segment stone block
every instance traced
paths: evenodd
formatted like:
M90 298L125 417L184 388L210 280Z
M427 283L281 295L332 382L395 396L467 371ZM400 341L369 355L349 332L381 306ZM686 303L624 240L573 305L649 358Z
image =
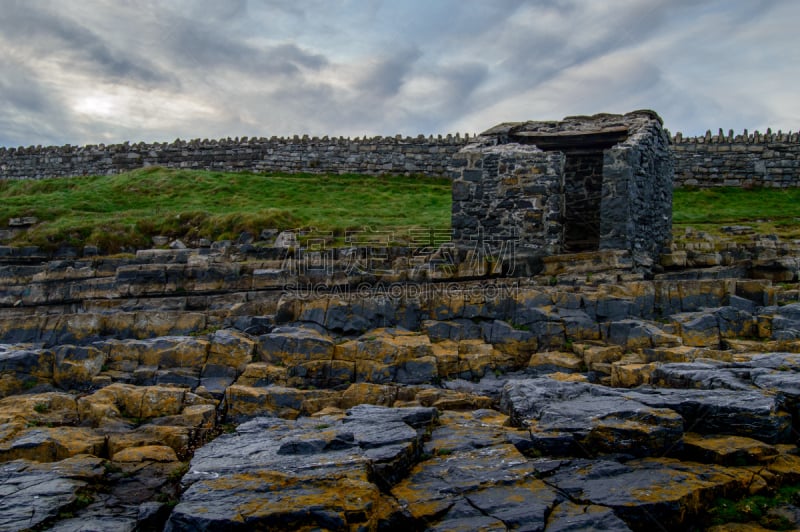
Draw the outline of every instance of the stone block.
M611 368L611 387L630 388L650 383L653 371L657 368L657 363L636 363L614 362Z

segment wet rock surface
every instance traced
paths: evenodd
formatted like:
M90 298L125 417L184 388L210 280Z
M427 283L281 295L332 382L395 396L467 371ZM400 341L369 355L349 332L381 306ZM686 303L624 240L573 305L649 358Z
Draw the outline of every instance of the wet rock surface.
M413 284L414 292L380 289L377 276L340 276L341 287L367 279L372 289L350 294L343 288L312 293L288 289L279 254L237 255L228 248L225 254L191 249L151 250L132 257L0 264L0 530L249 530L253 529L402 530L701 530L717 522L716 501L772 496L800 482L800 308L790 287L776 287L768 280L725 278L722 271L690 274L674 265L660 278L648 281L630 271L601 269L588 259L573 269L553 258L550 277ZM798 520L791 503L769 509L791 527Z
M275 418L257 418L238 427L235 433L221 436L196 453L182 482L187 487L169 520L167 530L324 527L338 529L360 526L375 527L381 517L376 511L382 506L390 506L390 501L384 501L380 486L390 486L405 475L421 454L422 435L436 422L437 410L432 408L392 408L363 405L349 410L344 416L309 418L292 421Z

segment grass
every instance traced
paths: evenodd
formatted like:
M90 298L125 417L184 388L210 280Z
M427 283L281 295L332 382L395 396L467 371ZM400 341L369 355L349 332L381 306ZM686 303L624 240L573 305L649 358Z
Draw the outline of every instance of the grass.
M93 176L42 180L0 181L0 222L13 217L34 216L41 221L9 243L13 245L36 245L51 251L62 245L95 245L108 254L152 247L152 236L161 235L190 242L201 237L210 240L236 239L244 230L258 236L263 229L307 229L311 238L321 238L325 245L344 245L346 235L359 231L363 241L402 243L410 241L414 230L449 230L451 202L450 182L444 178L390 176L238 173L169 169L153 167L113 176ZM800 238L800 189L746 189L723 187L703 190L680 189L674 190L673 218L675 235L681 234L687 226L719 235L724 225L744 224L752 226L758 234L774 233L786 239Z
M742 523L756 522L765 527L776 530L793 530L793 525L779 515L769 515L770 509L786 505L796 505L800 503L800 484L781 487L776 493L771 496L756 495L736 501L723 498L717 499L714 506L709 513L712 524L724 524L733 522Z
M800 188L784 189L746 189L735 187L721 187L710 189L676 189L673 194L673 230L677 233L689 226L717 235L721 234L721 227L742 224L751 226L757 234L776 234L787 239L800 238Z
M189 471L190 467L188 462L184 462L169 472L168 477L167 477L169 481L175 483L180 481L185 474Z
M12 241L14 245L32 244L50 250L62 245L95 245L110 253L151 246L151 236L161 235L190 240L203 237L212 240L235 239L245 230L257 236L264 229L315 229L315 234L330 240L343 240L348 231L378 230L407 235L413 229L448 228L450 216L450 184L442 178L349 175L272 174L231 173L169 169L152 167L114 176L94 176L30 181L0 180L0 220L35 215L41 222Z

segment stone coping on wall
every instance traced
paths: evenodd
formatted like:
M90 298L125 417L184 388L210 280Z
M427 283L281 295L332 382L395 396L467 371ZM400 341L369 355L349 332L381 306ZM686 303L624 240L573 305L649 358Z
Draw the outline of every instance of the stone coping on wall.
M101 144L86 145L0 147L0 179L33 179L87 175L109 175L149 166L225 171L337 173L351 173L449 176L447 169L451 156L474 139L474 135L457 133L444 135L382 136L354 138L300 135L288 137L241 137L217 139L176 140L172 142ZM711 187L716 186L756 186L788 188L800 186L800 133L768 130L736 133L720 128L715 135L710 129L703 136L684 136L680 132L669 136L676 163L675 186Z
M251 137L246 136L215 139L182 139L178 138L171 142L136 142L126 141L121 143L76 145L67 144L59 145L0 146L0 157L13 154L38 155L61 153L76 153L108 150L109 152L139 151L147 149L236 147L257 146L271 143L278 144L322 144L362 146L373 144L416 144L425 143L451 145L466 145L477 135L466 133L407 136L402 135L361 137L295 135L291 136ZM682 131L670 136L671 144L776 143L800 143L800 132L773 132L770 127L763 133L757 130L750 132L746 129L738 135L730 128L726 134L720 127L715 135L708 129L704 135L692 136L684 136Z
M757 130L751 133L745 128L741 134L735 134L733 129L729 129L726 135L726 133L720 127L717 134L712 134L711 130L707 130L706 135L685 137L679 132L671 136L671 140L672 144L705 144L742 143L746 144L765 143L774 143L778 142L787 143L796 143L800 142L800 133L790 131L785 133L780 130L776 133L769 127L764 134Z

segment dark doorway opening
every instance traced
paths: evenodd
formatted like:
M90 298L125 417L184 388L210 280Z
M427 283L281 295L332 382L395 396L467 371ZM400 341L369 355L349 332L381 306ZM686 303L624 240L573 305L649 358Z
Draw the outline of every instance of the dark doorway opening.
M599 250L600 243L601 207L604 156L603 151L627 139L628 129L623 126L590 131L520 132L509 137L511 141L526 144L533 144L546 151L559 151L565 154L564 180L562 186L562 194L563 200L561 221L563 226L562 253L573 253Z
M589 251L598 251L600 242L600 222L601 212L600 208L603 178L603 151L591 152L565 152L566 158L564 172L563 195L564 193L563 220L564 231L563 238L563 252L570 253Z

